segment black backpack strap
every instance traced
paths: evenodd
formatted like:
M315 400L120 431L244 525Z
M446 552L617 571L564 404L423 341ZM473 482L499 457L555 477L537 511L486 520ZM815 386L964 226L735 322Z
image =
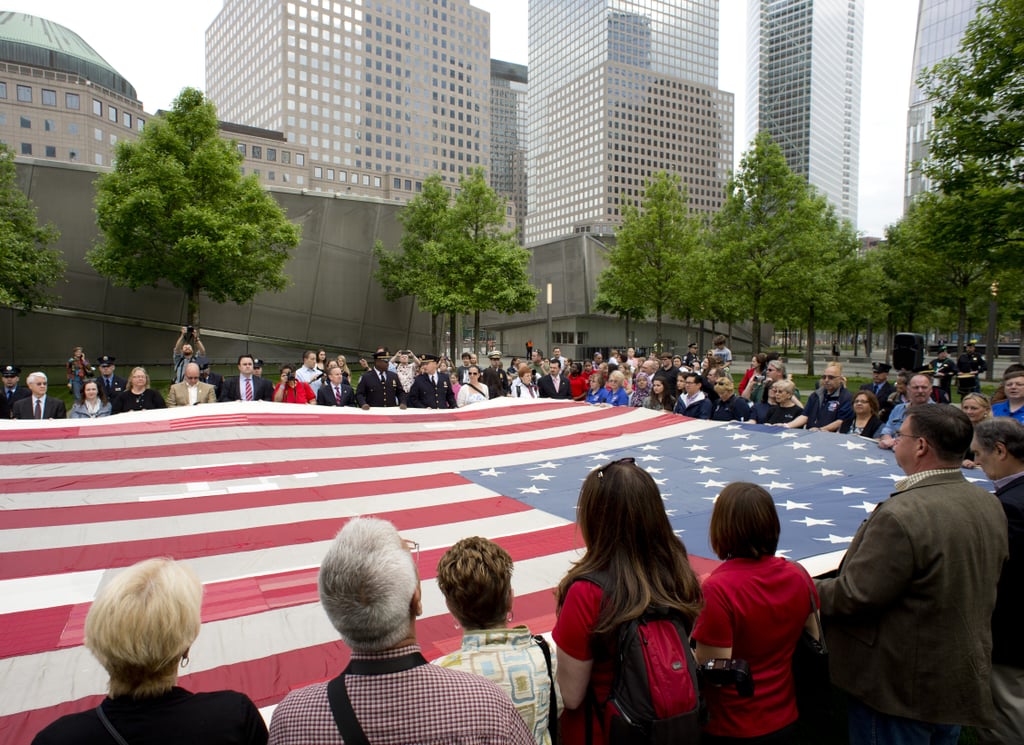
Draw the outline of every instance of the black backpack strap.
M552 660L550 647L545 638L540 635L534 635L533 638L540 648L544 656L551 687L548 720L548 727L552 744L554 745L558 743L558 715L556 686L557 686L553 672Z
M400 657L383 659L352 659L345 671L327 684L328 701L338 729L346 745L369 745L369 742L356 716L348 695L344 679L346 674L367 675L379 675L405 671L428 663L420 652L414 652Z
M369 742L354 712L344 681L344 672L342 674L328 683L327 692L329 703L337 727L346 745L369 745Z

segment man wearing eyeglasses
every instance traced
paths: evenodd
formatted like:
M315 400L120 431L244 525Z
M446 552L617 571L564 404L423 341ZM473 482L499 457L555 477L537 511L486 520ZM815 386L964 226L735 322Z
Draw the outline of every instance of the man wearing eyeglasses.
M841 365L832 362L826 368L821 377L821 386L810 394L803 414L785 426L789 428L804 428L833 432L838 432L844 421L852 420L854 416L852 405L853 395L845 388Z
M893 449L895 444L895 435L899 430L902 423L913 407L927 405L936 403L931 397L932 385L928 375L915 375L909 381L907 387L907 402L896 405L893 409L882 428L878 446L883 449Z
M318 572L319 597L325 613L352 653L347 668L336 678L290 692L276 708L270 725L270 745L306 745L310 743L418 743L426 745L453 743L489 743L493 745L533 745L535 740L507 693L483 676L428 664L417 641L417 617L424 613L418 570L418 544L402 539L392 524L375 518L354 518L345 525L331 544Z
M171 384L167 400L167 407L186 406L217 402L215 387L200 380L200 369L197 363L192 362L187 364L184 369L184 382Z
M830 657L831 681L848 693L849 742L853 745L869 743L956 743L961 725L990 726L995 720L990 684L992 645L991 622L1002 565L1008 555L1007 522L998 498L964 479L960 466L964 453L971 444L973 428L966 414L951 406L919 406L911 410L896 433L895 460L907 477L897 482L891 496L877 505L853 538L835 578L816 580Z

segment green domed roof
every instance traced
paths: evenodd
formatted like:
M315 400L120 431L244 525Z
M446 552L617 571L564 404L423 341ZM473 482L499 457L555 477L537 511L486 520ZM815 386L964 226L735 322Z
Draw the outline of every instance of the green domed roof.
M64 26L33 15L0 10L0 60L78 75L123 96L136 100L135 89L90 46L77 34Z

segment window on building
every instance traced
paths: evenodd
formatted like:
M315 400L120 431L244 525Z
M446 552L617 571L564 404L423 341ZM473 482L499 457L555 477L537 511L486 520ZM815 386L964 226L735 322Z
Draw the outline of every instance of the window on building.
M266 153L266 160L271 161L277 161L277 153L276 149L272 148L267 148Z
M268 171L268 173L267 177L269 181L275 181L275 172L273 171Z
M295 158L295 164L298 166L304 166L305 160L304 154L300 153L296 153Z
M0 82L0 99L7 99L7 86L6 82Z
M238 152L244 157L246 156L246 145L243 143L236 143L236 147Z
M291 155L290 151L281 151L281 162L284 164L290 164L291 160Z
M51 146L47 145L45 148L45 157L50 158L56 158L56 146Z
M57 95L55 90L42 89L41 93L42 99L42 104L48 106L57 106Z
M32 143L21 143L21 155L32 155Z
M323 177L323 171L322 167L318 166L314 166L314 178L318 178L318 179Z
M375 175L374 180L374 186L377 188L381 188L382 184L382 182L381 177Z
M132 115L127 112L122 112L122 123L126 128L131 129L132 125Z
M102 116L102 111L103 105L101 101L97 99L93 99L93 114L97 116Z
M103 164L103 157L101 153L94 153L94 161L95 165L102 166Z
M20 116L20 128L26 128L31 129L31 118L24 116Z
M76 123L68 123L68 133L71 135L79 135L79 125Z
M141 132L143 129L145 124L145 120L140 117L136 117L136 129Z
M57 128L56 121L51 119L44 119L44 131L56 131Z
M78 150L74 149L70 149L68 157L71 162L77 162L79 158Z
M112 106L108 106L108 119L112 122L117 123L118 119L118 112L116 108Z
M18 84L17 87L17 100L21 102L32 102L32 87Z
M262 147L257 145L251 145L251 157L254 159L262 159Z
M79 94L71 93L65 93L65 105L67 109L74 110L80 110L80 98Z

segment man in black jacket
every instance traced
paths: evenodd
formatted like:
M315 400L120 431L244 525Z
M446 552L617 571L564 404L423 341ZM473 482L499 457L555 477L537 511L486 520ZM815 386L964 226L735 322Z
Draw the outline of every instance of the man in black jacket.
M537 385L540 398L546 398L572 400L571 386L567 377L561 375L561 362L559 357L553 357L549 362L549 373L540 377Z

